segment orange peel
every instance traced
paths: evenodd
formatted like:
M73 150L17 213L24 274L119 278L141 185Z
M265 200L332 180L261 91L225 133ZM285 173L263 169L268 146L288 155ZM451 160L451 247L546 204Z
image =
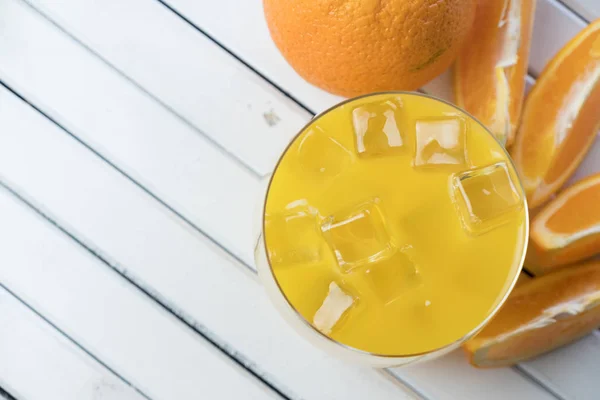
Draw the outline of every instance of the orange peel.
M574 341L600 326L600 260L583 264L524 282L513 291L497 315L477 336L467 342L463 347L472 365L483 368L508 366L542 354Z
M472 114L488 127L499 141L508 145L512 143L519 120L523 101L533 22L535 0L505 0L479 2L476 11L476 18L470 34L471 41L463 47L454 67L454 85L457 104Z
M600 20L596 20L582 31L566 45L560 51L547 65L534 86L525 103L516 140L511 152L523 184L531 208L535 208L549 199L569 178L583 159L593 141L600 126L600 55Z
M554 199L542 208L538 214L532 219L530 231L530 241L525 265L538 276L552 271L559 267L588 258L600 252L600 172L579 182L562 192Z

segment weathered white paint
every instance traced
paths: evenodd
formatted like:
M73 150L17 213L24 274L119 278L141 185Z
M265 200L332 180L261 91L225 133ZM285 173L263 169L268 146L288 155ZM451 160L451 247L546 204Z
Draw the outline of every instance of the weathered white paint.
M258 186L256 173L265 174L282 145L310 115L157 2L76 1L27 0L79 42L73 40L26 5L15 0L1 0L0 78L74 133L78 137L234 255L251 266L251 215ZM241 360L248 362L268 380L298 396L313 398L365 396L396 397L403 392L371 371L338 363L299 340L276 316L255 281L236 267L240 265L121 175L47 122L29 126L13 118L11 124L24 129L20 136L1 134L0 174L44 208L78 238L102 254L120 273L127 273L165 303L209 333ZM317 112L341 100L307 84L288 66L270 41L259 2L169 0L170 4L239 57L312 110ZM392 372L423 393L435 398L488 398L495 393L524 394L530 398L545 398L544 392L512 370L480 371L469 368L460 356L454 355L435 362ZM551 55L582 27L582 20L572 15L555 0L538 0L535 31L530 71L537 74ZM573 396L600 390L597 381L575 368L561 369L554 366L576 364L582 354L597 360L598 346L584 344L584 351L561 350L551 354L560 358L521 366L545 385ZM425 90L450 100L452 95L449 73L426 86ZM589 156L578 173L581 177L599 168ZM0 116L15 111L1 111L12 95L0 95ZM99 345L93 352L105 359L108 350ZM57 278L75 282L75 277L65 273ZM122 359L115 364L128 371L128 363ZM66 317L62 323L77 328L77 324ZM26 119L34 119L35 112L29 111ZM214 310L215 298L223 308ZM600 151L599 140L592 151Z

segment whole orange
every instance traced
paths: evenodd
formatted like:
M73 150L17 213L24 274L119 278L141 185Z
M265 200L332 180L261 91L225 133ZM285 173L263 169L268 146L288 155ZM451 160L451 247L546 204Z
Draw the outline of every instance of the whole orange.
M272 38L283 55L291 65L304 79L330 92L346 96L353 96L369 92L388 90L414 90L441 73L452 63L471 27L477 0L263 0L264 10Z

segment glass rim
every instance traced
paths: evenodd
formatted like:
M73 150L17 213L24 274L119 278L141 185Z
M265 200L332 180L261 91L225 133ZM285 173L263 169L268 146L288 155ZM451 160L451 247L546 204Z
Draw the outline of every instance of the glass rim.
M521 255L518 268L508 288L500 300L483 321L474 328L458 339L441 347L422 352L396 355L375 353L359 349L338 341L323 333L314 327L296 308L288 298L276 277L268 253L265 234L265 214L267 200L273 179L277 170L285 155L301 134L305 131L320 118L332 111L356 100L383 95L407 95L428 98L445 104L465 114L483 128L500 146L517 176L517 183L523 196L524 207L525 239L529 238L529 212L527 199L522 183L512 159L506 148L483 123L469 112L448 101L423 92L411 91L393 91L385 91L373 92L346 99L316 114L294 135L281 153L269 177L261 210L261 222L260 226L262 239L262 244L266 257L269 273L277 287L278 291L296 317L300 319L303 324L319 336L338 347L361 355L389 359L404 359L414 357L420 357L433 354L459 345L472 337L485 327L492 318L497 314L508 298L514 288L523 268L527 250L527 240L524 240L521 250ZM261 246L260 241L256 246Z

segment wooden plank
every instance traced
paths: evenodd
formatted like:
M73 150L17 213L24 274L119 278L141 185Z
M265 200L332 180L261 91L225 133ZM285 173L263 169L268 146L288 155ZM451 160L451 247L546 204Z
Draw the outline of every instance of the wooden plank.
M558 393L569 393L563 398L584 399L591 399L596 398L600 392L600 382L597 378L598 369L600 361L598 357L600 353L600 335L598 331L568 346L564 347L532 360L521 364L523 371L539 381L551 382Z
M585 27L586 23L557 0L538 0L536 8L530 57L529 71L536 77L540 74L547 62L573 37L581 30Z
M202 236L125 177L6 90L0 88L0 124L3 128L0 138L0 171L5 181L36 204L55 221L108 263L105 267L74 252L69 252L70 259L60 259L52 252L59 244L46 245L38 252L20 251L23 267L17 268L4 265L2 281L7 282L46 315L60 318L58 323L88 346L96 354L149 394L160 393L160 398L183 398L173 393L200 393L202 387L193 383L202 368L195 354L202 343L195 345L190 341L201 341L188 330L182 330L171 315L148 304L148 297L132 290L126 281L117 279L116 272L147 292L196 331L216 342L233 357L292 398L327 399L331 398L362 399L372 396L382 399L396 399L405 397L399 389L372 369L347 364L329 357L299 337L275 312L254 275L240 273L239 265ZM89 296L92 303L80 307L78 298ZM50 260L46 264L29 260L37 257ZM15 249L22 241L12 232ZM14 231L17 222L3 219ZM28 227L24 225L18 232L28 233ZM118 332L106 329L102 325L115 327ZM39 241L24 240L22 246ZM126 337L117 336L126 331ZM186 358L190 365L184 368Z
M589 22L598 18L600 18L600 3L596 0L561 0L562 3L578 14Z
M223 46L269 79L300 102L316 113L328 108L344 98L330 94L306 82L292 69L279 52L270 37L263 13L262 2L258 1L223 0L212 3L208 0L158 0L178 13Z
M0 79L12 86L113 163L187 218L192 223L249 265L253 264L252 246L248 245L252 236L254 199L258 198L258 178L243 168L182 120L171 113L135 86L57 29L23 3L11 0L0 0L0 23L3 39L0 43ZM212 118L231 119L224 107L219 115L212 111ZM213 76L206 76L194 86L204 84L207 91ZM245 92L246 103L252 104L253 93ZM241 137L247 134L241 127L236 134ZM210 96L219 97L222 93L210 91ZM209 115L199 109L198 114L205 117ZM126 37L133 28L120 34Z
M489 370L479 370L467 365L464 356L459 350L440 358L426 363L403 367L390 369L391 373L400 377L412 386L417 388L428 398L439 400L470 399L501 400L508 399L526 399L530 400L553 399L551 395L537 386L533 385L513 370L508 368Z
M11 394L7 392L4 388L0 387L0 399L7 400L17 400Z
M121 71L201 134L206 136L261 175L269 173L278 157L291 138L312 116L240 62L233 62L230 55L193 28L165 9L160 3L141 0L120 1L112 0L100 2L92 0L27 0L31 5L48 15L79 40Z
M340 99L315 88L301 79L285 61L271 40L262 10L261 2L230 0L214 2L207 0L164 0L167 4L253 67L261 72L283 89L293 94L304 104L314 110L319 111L328 107ZM565 9L557 0L537 0L536 21L544 21L534 24L534 31L530 64L531 72L538 74L546 62L564 43L581 29L581 20ZM236 12L227 12L235 8Z
M237 249L249 248L252 236L244 234L254 205L247 198L252 198L257 184L255 178L242 172L235 172L230 166L213 156L209 146L201 146L202 142L192 141L193 132L162 112L143 95L123 83L123 79L104 66L100 68L87 53L25 11L6 19L5 31L14 35L13 40L29 43L36 34L44 37L38 48L29 45L27 58L14 62L5 59L0 75L65 126L70 127L75 134L174 208L183 216L215 237L223 238L224 246L236 253ZM277 382L295 382L287 371L281 371L280 357L260 350L260 346L271 350L270 344L263 341L249 344L236 336L230 321L217 335L230 343L250 361L266 369L265 375ZM160 290L153 286L152 291L168 301L195 307L200 300L177 290L178 283L156 274L151 281L161 283ZM183 179L177 169L172 169L171 165L177 165L179 154L190 154L194 152L204 157L211 156L211 160L194 169ZM104 248L108 257L115 257L126 265L131 256L125 241ZM197 199L190 197L190 186L201 186L208 180L209 189L191 192L210 205L203 208L195 206ZM250 188L242 195L231 199L229 186ZM212 184L206 170L219 171L219 185ZM136 275L145 282L153 273L147 271L148 265ZM68 224L75 217L70 209L67 215L60 218ZM79 69L94 75L94 82L78 73ZM259 290L243 297L250 298L262 295ZM53 199L53 206L64 207L60 199ZM87 197L80 202L94 204L93 197ZM221 169L232 172L221 179ZM135 247L148 247L146 242L137 242ZM160 269L157 263L165 257L161 256L151 264ZM88 220L83 223L96 225L101 221ZM138 135L138 131L151 136L151 140ZM264 331L256 327L255 335L264 335ZM116 201L101 194L102 201ZM69 86L67 94L60 92L63 86ZM222 285L227 286L232 278L222 280ZM9 12L17 13L16 7L7 7ZM272 308L266 303L266 312L273 313ZM241 211L232 218L230 210ZM71 62L61 62L56 55ZM457 372L468 366L457 366ZM77 182L78 186L85 186L85 182ZM223 205L221 199L225 199L230 202ZM204 317L195 319L206 323ZM435 385L435 381L429 381L427 385ZM190 262L182 259L183 266ZM211 200L212 195L219 200Z
M4 388L0 387L0 399L7 400L17 400L11 394L7 392Z
M454 101L454 97L452 79L452 71L448 70L427 84L422 88L422 91L447 101L452 102Z
M73 343L2 287L0 287L0 359L0 386L17 398L33 400L42 399L80 400L92 400L102 398L121 400L138 400L146 398ZM4 221L0 226L0 230L10 230ZM1 191L0 198L5 200L5 192ZM9 267L18 268L18 264L11 263ZM3 241L3 248L12 243ZM3 255L3 263L8 262Z
M5 286L33 307L84 347L124 377L143 393L152 398L189 398L204 396L224 399L239 398L263 399L271 396L269 391L257 380L219 351L141 293L66 235L34 213L5 189L0 189L0 242L4 244L0 266L0 279ZM0 113L3 127L17 134L21 128L7 120L5 111ZM68 384L70 380L69 371L64 371L63 384ZM106 388L96 387L100 393L110 390L110 380ZM43 352L29 356L43 361ZM22 343L16 350L27 353ZM15 111L8 101L8 110ZM28 116L16 111L20 117ZM96 390L93 385L86 390ZM41 128L34 123L30 127Z

